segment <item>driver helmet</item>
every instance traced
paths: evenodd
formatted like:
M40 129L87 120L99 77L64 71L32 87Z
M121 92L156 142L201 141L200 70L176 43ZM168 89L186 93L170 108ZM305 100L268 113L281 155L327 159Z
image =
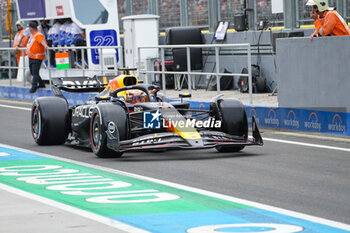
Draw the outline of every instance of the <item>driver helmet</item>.
M328 0L308 0L306 4L308 6L312 6L316 5L318 7L318 11L322 12L326 10L332 10L329 7Z
M147 96L143 91L139 90L127 90L125 94L125 101L130 104L140 103L148 101L147 100Z

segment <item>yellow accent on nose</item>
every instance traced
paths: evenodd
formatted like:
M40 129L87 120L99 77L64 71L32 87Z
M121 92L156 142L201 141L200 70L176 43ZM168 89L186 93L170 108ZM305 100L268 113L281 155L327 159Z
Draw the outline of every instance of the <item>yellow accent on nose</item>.
M199 133L197 132L178 132L178 135L179 133L181 137L185 139L201 139L201 137Z

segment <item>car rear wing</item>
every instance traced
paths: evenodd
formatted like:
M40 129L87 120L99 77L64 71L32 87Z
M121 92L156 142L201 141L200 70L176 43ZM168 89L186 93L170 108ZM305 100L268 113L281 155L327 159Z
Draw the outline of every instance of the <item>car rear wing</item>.
M101 76L87 77L83 77L79 76L81 77L75 77L53 78L52 81L52 89L55 95L58 96L62 96L62 91L78 93L93 92L100 92L104 90L104 88L106 88L108 84L115 76Z

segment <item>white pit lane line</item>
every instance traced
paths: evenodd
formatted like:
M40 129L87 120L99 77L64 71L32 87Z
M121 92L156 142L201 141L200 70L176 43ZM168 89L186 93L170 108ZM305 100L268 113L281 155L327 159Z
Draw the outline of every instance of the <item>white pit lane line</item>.
M0 104L0 107L14 109L27 111L31 111L31 108L22 107L14 106Z
M294 141L284 140L263 137L264 142L265 141L268 141L282 143L295 145L302 146L317 148L332 150L342 151L346 152L350 152L350 148L344 148L340 147L328 146L317 144L306 143ZM0 104L0 107L14 109L20 110L31 111L31 108L22 107L6 105Z
M268 141L282 143L295 145L302 146L317 148L333 150L348 152L350 152L350 148L344 148L340 147L328 146L316 144L306 143L294 141L283 140L271 138L267 138L263 137L264 142L265 141Z

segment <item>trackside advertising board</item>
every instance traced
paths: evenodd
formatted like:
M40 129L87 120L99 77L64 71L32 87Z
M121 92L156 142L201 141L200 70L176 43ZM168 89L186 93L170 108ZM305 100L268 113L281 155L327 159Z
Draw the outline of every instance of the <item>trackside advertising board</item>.
M299 232L308 233L323 232L342 233L349 232L350 226L340 223L314 217L280 209L193 188L137 175L76 162L0 144L0 188L7 190L14 189L64 205L133 227L134 229L127 232L182 233L248 232L253 233L262 232L273 233L292 233Z
M283 108L255 107L246 106L246 110L249 121L251 121L251 117L255 115L258 125L261 127L278 128L320 133L327 133L348 136L350 135L349 129L350 119L350 114L346 113L346 109L334 108L329 108L313 110L311 108L305 109Z

